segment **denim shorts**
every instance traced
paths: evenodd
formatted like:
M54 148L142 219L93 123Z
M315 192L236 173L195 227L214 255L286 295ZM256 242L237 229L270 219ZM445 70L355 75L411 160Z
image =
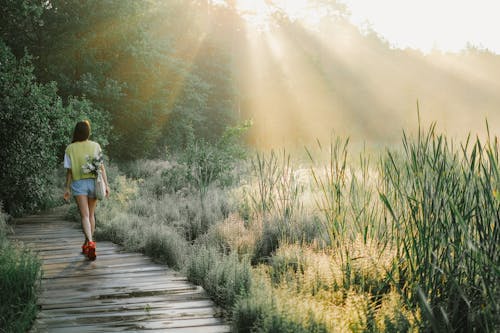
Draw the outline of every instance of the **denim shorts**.
M81 195L85 195L92 198L95 198L95 179L91 178L89 179L84 179L73 181L71 185L71 188L73 196Z

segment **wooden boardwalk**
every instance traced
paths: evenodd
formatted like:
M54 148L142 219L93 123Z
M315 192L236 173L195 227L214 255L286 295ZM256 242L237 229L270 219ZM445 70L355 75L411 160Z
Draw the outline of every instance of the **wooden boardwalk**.
M80 253L83 237L78 223L65 221L61 210L42 215L20 218L15 220L14 234L11 238L23 241L36 251L43 262L43 276L39 305L41 309L32 330L34 332L112 332L116 331L151 332L201 332L205 333L230 332L230 327L218 316L218 312L202 288L189 283L183 276L163 265L153 263L149 258L141 254L126 252L118 246L110 242L97 242L97 259L93 263Z

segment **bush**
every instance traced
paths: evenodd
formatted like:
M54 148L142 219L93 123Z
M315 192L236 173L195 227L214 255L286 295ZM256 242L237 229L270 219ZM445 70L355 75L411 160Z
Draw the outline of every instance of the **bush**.
M298 304L291 304L295 299L280 299L282 297L276 294L262 276L256 276L257 281L253 286L247 297L239 299L234 307L232 321L234 331L239 333L256 332L268 332L311 333L326 333L330 331L325 323L314 315L310 309L302 309L298 308Z
M209 248L200 246L194 249L187 266L187 275L189 280L202 286L215 301L226 309L230 309L236 302L238 298L243 297L250 290L252 281L251 274L251 267L249 261L245 259L240 260L237 253L232 253L228 255L219 254L214 248Z
M0 204L0 326L2 331L11 332L24 332L28 331L37 313L37 291L40 285L41 273L41 263L32 252L20 245L10 243L6 238L7 225L6 224L6 216L2 211L1 202Z
M239 141L240 136L251 126L248 122L238 127L229 128L225 131L221 138L214 143L211 143L203 139L193 139L188 145L186 149L181 156L180 161L187 166L187 179L198 191L202 200L204 199L210 185L217 182L221 185L226 186L232 184L234 180L232 172L235 167L236 162L245 157L245 150Z
M248 297L239 299L234 308L232 322L234 332L239 333L248 333L262 331L257 329L264 321L265 317L276 312L276 308L273 299L272 291L260 285L260 288L254 288Z
M256 264L260 262L265 262L269 260L275 250L279 247L282 236L281 229L279 223L275 223L275 221L265 220L261 231L258 236L255 247L252 259L252 263Z
M57 164L57 148L63 144L64 138L63 108L60 100L56 94L56 88L54 84L41 85L36 83L30 56L25 56L18 62L7 47L0 39L0 104L2 108L0 115L0 139L2 146L0 153L0 173L2 177L0 181L0 200L4 200L6 211L15 214L21 212L25 209L36 209L43 201L50 174Z
M106 128L106 119L85 100L70 99L68 107L64 108L60 99L57 94L57 89L55 83L43 84L36 83L30 56L26 55L18 61L1 39L0 41L0 141L2 145L0 152L0 175L0 199L4 202L6 211L12 214L20 214L25 211L37 210L44 207L51 178L63 156L64 148L69 142L75 122L83 117L92 120L96 119L95 133L105 144Z
M185 262L188 250L188 244L177 232L168 226L155 224L148 228L148 232L145 238L144 249L145 254L158 259L170 266L178 270L184 267Z

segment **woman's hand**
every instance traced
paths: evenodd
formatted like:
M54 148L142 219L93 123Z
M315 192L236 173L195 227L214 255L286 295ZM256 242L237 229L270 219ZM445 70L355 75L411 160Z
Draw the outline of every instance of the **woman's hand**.
M63 196L64 199L67 203L69 200L71 195L70 190L66 189Z
M106 185L106 193L105 194L106 198L108 198L110 194L110 189L109 185Z

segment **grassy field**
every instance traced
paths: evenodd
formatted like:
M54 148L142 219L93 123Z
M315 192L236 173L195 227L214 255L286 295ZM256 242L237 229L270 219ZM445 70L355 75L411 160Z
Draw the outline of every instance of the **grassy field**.
M37 293L40 284L41 274L41 264L37 257L31 252L20 244L10 242L7 238L8 227L7 222L7 215L3 213L2 208L0 203L0 332L25 332L29 330L38 310L36 305Z
M347 140L332 138L331 142L307 149L308 162L298 163L284 151L256 154L233 168L222 169L206 151L197 159L141 160L109 171L113 192L112 197L98 205L96 237L121 243L129 249L141 251L187 274L190 280L203 286L216 302L223 307L236 332L352 332L477 331L492 332L500 330L500 196L499 149L497 137L482 141L470 139L458 144L439 134L432 127L411 137L404 136L400 147L372 156L366 153L351 157Z

